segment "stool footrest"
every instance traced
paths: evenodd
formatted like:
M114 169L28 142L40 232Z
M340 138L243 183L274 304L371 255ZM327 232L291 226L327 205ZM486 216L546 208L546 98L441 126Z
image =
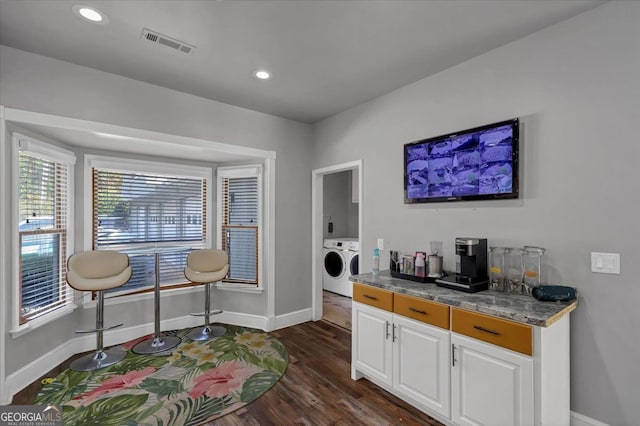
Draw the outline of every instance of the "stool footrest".
M100 331L105 331L113 329L118 327L123 326L123 323L115 325L108 327L99 328L91 329L84 329L76 330L76 333L82 334L85 333L92 333Z
M200 312L198 313L190 313L190 315L195 316L205 316L207 315L206 312ZM212 310L214 311L210 311L209 315L215 315L219 314L223 312L222 310Z

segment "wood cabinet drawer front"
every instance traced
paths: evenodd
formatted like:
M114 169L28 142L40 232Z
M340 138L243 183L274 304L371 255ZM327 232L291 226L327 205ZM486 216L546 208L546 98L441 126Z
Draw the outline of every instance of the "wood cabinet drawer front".
M368 305L392 312L393 310L393 292L370 286L357 283L353 283L353 300Z
M528 355L532 355L532 328L529 326L479 313L467 311L457 308L452 308L452 331L509 349Z
M449 330L449 306L442 304L402 294L394 293L394 312L400 315L407 317L445 329Z

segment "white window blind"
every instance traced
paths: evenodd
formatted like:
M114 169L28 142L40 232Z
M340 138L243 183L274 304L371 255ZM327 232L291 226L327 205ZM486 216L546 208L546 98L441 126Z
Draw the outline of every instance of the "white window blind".
M258 284L258 268L260 212L260 199L259 176L254 173L248 176L244 176L240 173L234 173L230 176L226 176L224 170L219 170L219 177L222 201L221 206L221 215L222 247L229 254L229 273L224 282Z
M56 152L56 148L29 140L21 140L19 144L18 161L18 229L20 253L19 258L19 321L21 325L73 302L73 291L66 283L66 259L69 254L69 238L70 178L75 157L71 153Z
M207 180L201 177L190 177L105 169L93 167L93 240L95 249L116 249L126 252L129 248L157 244L181 244L204 243L206 238L206 196ZM155 266L153 254L136 254L129 254L132 271L132 278L123 286L107 291L120 294L152 288L155 281ZM160 279L161 285L185 283L183 271L190 248L186 247L183 251L160 254Z

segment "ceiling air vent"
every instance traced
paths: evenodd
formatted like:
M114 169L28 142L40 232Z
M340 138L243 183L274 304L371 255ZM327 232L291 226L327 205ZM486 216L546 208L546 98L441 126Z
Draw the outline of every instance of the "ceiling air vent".
M190 45L179 40L166 36L154 31L144 28L141 35L142 39L174 49L187 54L191 54L195 46Z

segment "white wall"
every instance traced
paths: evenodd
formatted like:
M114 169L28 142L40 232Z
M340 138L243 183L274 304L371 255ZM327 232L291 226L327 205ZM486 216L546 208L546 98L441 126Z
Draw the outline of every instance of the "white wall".
M352 170L328 174L323 177L323 238L358 237L358 204L352 202ZM330 218L333 224L333 233L328 233L328 224Z
M353 190L358 191L358 175L354 176L354 170L348 170L348 182L347 184L348 188L346 200L347 208L347 236L353 238L359 237L359 202L353 202L354 198ZM355 198L357 201L359 196L356 192ZM355 182L352 180L355 179Z
M311 253L310 246L310 214L311 126L232 106L10 48L0 45L0 104L7 107L166 133L267 150L276 151L276 215L275 268L276 316L311 307L311 290L309 282ZM7 375L11 373L64 342L75 328L88 328L95 319L93 310L79 309L69 316L15 339L6 336ZM230 311L261 316L267 316L267 293L261 295L216 291L213 305ZM129 326L153 321L144 312L153 312L152 300L108 308L105 316L125 317ZM163 306L162 318L181 316L201 309L201 297L182 296ZM10 323L10 305L3 299L0 311ZM10 286L8 270L0 274L1 285ZM6 163L2 163L3 179L7 179ZM8 161L6 152L2 151L2 162ZM3 212L1 220L10 220Z
M316 124L312 167L319 168L357 158L364 158L364 229L362 253L370 253L378 236L386 239L382 265L388 265L388 249L416 250L428 248L428 240L442 240L445 244L445 267L453 268L453 241L456 236L488 237L490 245L520 246L525 244L546 247L550 283L577 286L580 295L578 308L571 316L571 410L617 426L637 424L640 414L638 399L640 344L637 338L640 327L640 287L636 273L640 259L638 160L640 156L640 2L611 2L522 39ZM522 123L522 196L519 200L407 206L403 202L403 143L520 116ZM590 273L590 255L592 251L621 253L621 275L607 275ZM361 259L362 271L371 270L368 256Z

